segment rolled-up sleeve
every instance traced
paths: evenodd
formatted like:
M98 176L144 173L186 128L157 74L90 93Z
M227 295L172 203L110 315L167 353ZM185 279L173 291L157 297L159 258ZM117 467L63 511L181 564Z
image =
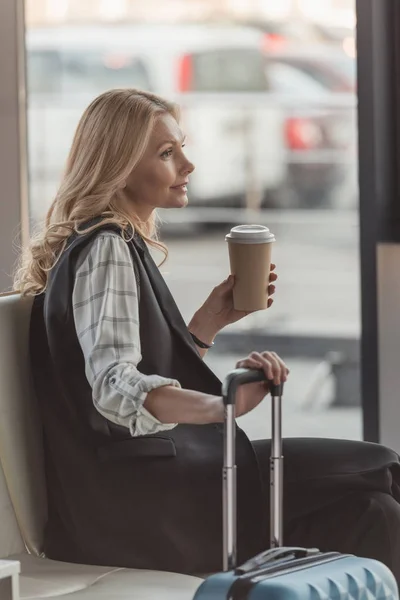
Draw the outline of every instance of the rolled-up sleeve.
M139 321L138 291L132 258L126 242L117 234L110 232L103 232L96 237L89 248L85 249L79 258L76 268L73 295L73 311L76 330L85 360L86 377L93 390L93 401L96 408L104 417L117 424L128 427L132 436L146 435L174 428L176 423L166 424L162 423L149 413L143 405L149 392L154 389L165 386L181 387L177 380L165 378L156 374L146 375L140 372L137 367L141 360Z

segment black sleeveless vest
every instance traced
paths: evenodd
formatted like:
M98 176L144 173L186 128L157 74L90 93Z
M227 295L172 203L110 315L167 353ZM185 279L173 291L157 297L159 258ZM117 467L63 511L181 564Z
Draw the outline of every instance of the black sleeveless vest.
M45 536L45 552L48 557L65 561L155 569L194 573L221 569L222 555L222 425L179 425L172 430L133 439L126 428L114 424L102 416L93 405L91 388L85 376L84 360L74 325L72 302L75 263L80 252L101 230L116 228L106 225L93 232L72 237L60 259L52 270L46 292L35 298L31 318L30 349L34 382L43 420L49 515ZM142 360L138 367L145 375L154 373L179 380L182 387L216 395L221 394L221 383L200 357L179 311L143 240L136 235L128 244L140 283L139 313ZM262 494L256 458L251 443L239 428L237 434L238 490L238 537L240 558L245 559L261 549Z

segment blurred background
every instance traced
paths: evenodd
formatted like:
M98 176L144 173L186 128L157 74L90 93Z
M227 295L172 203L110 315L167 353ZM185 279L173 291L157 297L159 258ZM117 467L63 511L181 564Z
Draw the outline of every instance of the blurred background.
M187 321L213 288L228 276L229 267L224 235L232 225L246 222L267 224L277 237L273 251L279 277L273 308L265 312L256 313L221 332L206 359L220 378L251 350L273 349L283 356L292 371L285 395L284 435L289 436L313 435L362 439L359 374L360 300L359 292L356 69L354 0L128 0L26 0L30 217L33 225L43 219L58 187L73 133L82 112L93 98L110 87L135 87L154 92L178 102L182 108L182 127L187 135L186 153L196 166L189 187L189 205L186 209L161 213L160 235L171 251L162 271ZM252 438L265 437L269 424L266 402L241 421Z

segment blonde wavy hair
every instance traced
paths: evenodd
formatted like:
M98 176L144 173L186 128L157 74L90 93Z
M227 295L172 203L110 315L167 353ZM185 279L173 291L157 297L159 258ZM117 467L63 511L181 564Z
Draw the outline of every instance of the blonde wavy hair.
M157 117L168 112L178 121L180 112L176 105L150 93L132 89L114 89L101 94L87 108L79 121L68 158L64 175L55 198L47 214L44 225L38 233L31 238L29 246L22 252L14 277L14 289L25 295L41 294L46 289L49 273L65 249L68 239L75 232L82 235L107 223L119 226L124 234L132 229L140 234L147 243L163 251L165 260L168 249L157 239L156 215L154 214L145 222L127 215L118 206L118 200L123 198L125 181L144 155ZM101 222L88 228L80 229L83 224L96 217L102 217Z

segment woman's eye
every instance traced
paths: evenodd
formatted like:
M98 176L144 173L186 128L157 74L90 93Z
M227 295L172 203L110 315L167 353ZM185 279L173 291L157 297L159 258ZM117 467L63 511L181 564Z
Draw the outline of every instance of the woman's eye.
M161 156L163 158L167 158L172 155L172 148L171 148L167 150L162 153Z

